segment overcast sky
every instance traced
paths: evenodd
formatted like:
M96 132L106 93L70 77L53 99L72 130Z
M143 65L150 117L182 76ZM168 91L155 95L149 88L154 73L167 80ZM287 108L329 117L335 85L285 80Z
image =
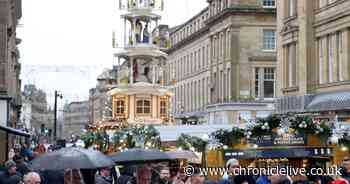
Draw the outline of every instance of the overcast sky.
M121 29L120 13L117 6L119 0L23 0L23 16L20 22L21 25L18 30L18 37L24 41L20 44L21 60L22 65L103 65L109 67L116 63L113 57L112 40L112 31L115 30L118 36L122 36L123 30ZM184 22L204 8L207 5L206 0L165 0L165 10L161 13L162 19L160 23L174 26Z
M113 29L122 41L123 32L122 28L123 24L119 17L121 13L117 7L119 0L22 0L23 4L23 17L21 18L17 36L23 40L19 46L21 57L20 61L23 67L21 77L23 84L35 84L38 88L42 89L47 93L49 102L53 102L53 96L54 90L60 90L64 97L63 102L68 102L82 100L87 100L89 89L95 87L97 75L103 71L103 68L110 68L117 63L115 58L113 58L112 37ZM171 26L175 26L183 23L207 6L206 0L165 0L165 10L161 13L162 17L161 24L167 24ZM52 68L39 65L59 66ZM68 66L74 65L76 67L66 67Z

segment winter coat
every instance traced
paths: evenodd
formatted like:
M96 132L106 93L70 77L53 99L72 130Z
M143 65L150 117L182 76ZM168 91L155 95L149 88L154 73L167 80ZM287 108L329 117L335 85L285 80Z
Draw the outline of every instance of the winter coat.
M100 175L97 175L95 178L95 184L112 184L112 182L113 182L111 177L104 177Z
M10 175L7 171L3 171L5 172L1 172L0 175L0 184L19 184L21 183L21 179L23 179L19 176L21 175L17 173L17 174Z

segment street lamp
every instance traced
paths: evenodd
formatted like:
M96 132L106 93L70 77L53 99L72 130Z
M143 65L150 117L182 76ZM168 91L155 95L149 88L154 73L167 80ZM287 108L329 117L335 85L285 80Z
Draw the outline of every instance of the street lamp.
M57 91L55 91L54 106L54 141L58 140L57 139L57 98L59 97L61 99L63 98L62 94L61 94Z

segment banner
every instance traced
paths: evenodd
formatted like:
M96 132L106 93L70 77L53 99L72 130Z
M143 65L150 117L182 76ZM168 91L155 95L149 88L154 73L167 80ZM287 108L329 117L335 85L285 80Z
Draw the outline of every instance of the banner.
M271 134L273 135L268 135L260 136L255 138L251 138L249 141L249 143L258 145L259 146L303 146L307 144L307 136L290 133L282 134L284 135L279 135L275 133Z

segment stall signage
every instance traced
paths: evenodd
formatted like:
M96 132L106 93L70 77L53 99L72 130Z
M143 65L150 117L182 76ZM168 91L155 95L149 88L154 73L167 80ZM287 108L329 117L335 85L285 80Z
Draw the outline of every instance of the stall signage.
M287 134L281 135L273 134L271 135L266 135L254 138L252 138L249 142L253 144L257 144L259 146L299 146L306 145L307 141L305 136L293 134Z
M226 161L232 158L241 159L263 158L304 158L318 156L322 156L327 157L331 156L333 152L332 148L326 147L319 147L315 148L289 148L267 149L262 150L256 149L247 149L243 150L239 149L232 149L224 150L224 157L225 161Z

